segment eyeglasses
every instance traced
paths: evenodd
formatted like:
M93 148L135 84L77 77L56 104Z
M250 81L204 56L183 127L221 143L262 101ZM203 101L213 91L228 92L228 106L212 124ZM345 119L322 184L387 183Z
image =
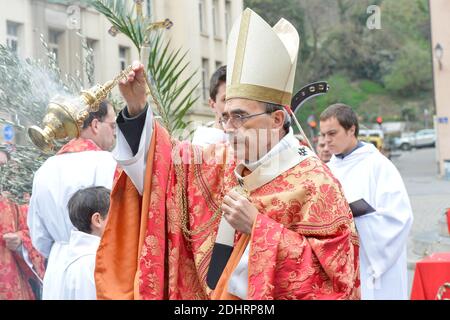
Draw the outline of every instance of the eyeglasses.
M117 125L115 121L113 122L102 121L100 122L108 124L113 130L115 130Z
M267 111L256 114L246 115L246 116L239 114L235 114L231 116L226 115L221 117L219 120L220 125L223 127L230 121L231 125L236 129L242 126L246 120L250 119L251 118L265 114L270 114L274 112L272 111Z

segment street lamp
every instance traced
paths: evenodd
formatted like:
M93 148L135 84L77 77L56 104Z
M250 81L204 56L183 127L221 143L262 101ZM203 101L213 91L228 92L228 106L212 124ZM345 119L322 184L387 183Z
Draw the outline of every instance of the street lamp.
M442 64L443 50L444 52L443 48L440 43L437 43L434 49L435 57L437 58L439 65L439 70L442 70Z

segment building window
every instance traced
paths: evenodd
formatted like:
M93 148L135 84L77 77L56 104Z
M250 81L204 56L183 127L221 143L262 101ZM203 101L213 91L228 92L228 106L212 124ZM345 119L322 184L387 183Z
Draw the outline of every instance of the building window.
M199 3L199 18L200 28L200 32L204 34L207 34L206 15L205 6L205 2L204 0L200 0Z
M7 32L6 43L10 50L18 54L20 49L19 36L19 29L21 25L21 24L13 22L7 21Z
M86 39L87 46L91 49L92 49L93 52L95 52L96 46L98 41L94 39L88 39L90 38Z
M57 63L59 63L60 57L60 50L59 48L60 44L60 40L62 33L61 31L50 29L49 31L48 40L48 44L50 52L54 54L54 57Z
M129 53L130 49L127 47L120 46L119 49L119 56L120 70L125 70L128 65L130 64L129 61Z
M213 28L213 33L215 37L218 37L220 35L219 20L219 7L218 0L213 0L212 6L212 10Z
M209 95L209 60L204 58L202 58L202 92L203 100L205 101L208 99Z
M97 51L98 51L98 40L88 38L86 41L87 46L92 50L92 55L90 58L93 65L92 65L94 69L92 74L93 78L92 80L94 81L99 78L98 73L100 62L98 59L99 55Z
M231 3L230 1L226 1L225 4L225 27L226 35L228 36L229 33L231 28L231 22L232 24L231 17Z
M152 12L151 8L152 10L151 6L152 8L152 4L151 0L147 0L146 3L147 17L151 17Z

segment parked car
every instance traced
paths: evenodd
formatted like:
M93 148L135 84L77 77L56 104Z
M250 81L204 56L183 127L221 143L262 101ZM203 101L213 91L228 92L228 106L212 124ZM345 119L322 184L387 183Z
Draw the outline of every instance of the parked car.
M435 146L436 138L436 134L434 129L424 129L416 132L416 133L409 135L396 139L394 143L396 148L404 150L410 150L413 148L431 147Z
M360 129L359 131L358 140L366 142L371 143L383 154L388 158L390 159L391 156L390 149L389 145L386 143L383 131L382 130L374 129Z

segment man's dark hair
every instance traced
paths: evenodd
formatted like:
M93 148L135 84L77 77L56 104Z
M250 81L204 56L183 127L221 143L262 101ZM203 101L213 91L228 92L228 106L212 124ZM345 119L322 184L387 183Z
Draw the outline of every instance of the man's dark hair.
M211 78L210 83L210 98L215 102L216 102L216 98L218 91L218 89L221 84L222 83L226 83L226 66L220 66L214 73Z
M94 119L98 119L99 121L103 121L107 115L108 109L108 105L110 105L110 103L108 100L104 100L100 103L98 111L94 112L91 112L84 122L83 125L82 129L84 129L88 128Z
M105 219L108 213L110 202L110 190L104 187L96 186L98 187L92 187L81 189L74 193L68 203L69 216L72 223L79 231L91 234L91 219L93 214L97 212Z
M279 110L283 111L285 114L285 120L283 126L283 128L286 134L290 132L289 131L291 124L291 118L289 114L287 112L284 106L276 104L270 103L265 103L265 108L267 113L272 113Z
M346 105L342 103L338 103L331 105L321 113L320 117L320 121L325 121L331 118L336 118L341 126L347 131L353 126L355 126L355 137L358 137L359 131L359 125L357 116L350 106Z

